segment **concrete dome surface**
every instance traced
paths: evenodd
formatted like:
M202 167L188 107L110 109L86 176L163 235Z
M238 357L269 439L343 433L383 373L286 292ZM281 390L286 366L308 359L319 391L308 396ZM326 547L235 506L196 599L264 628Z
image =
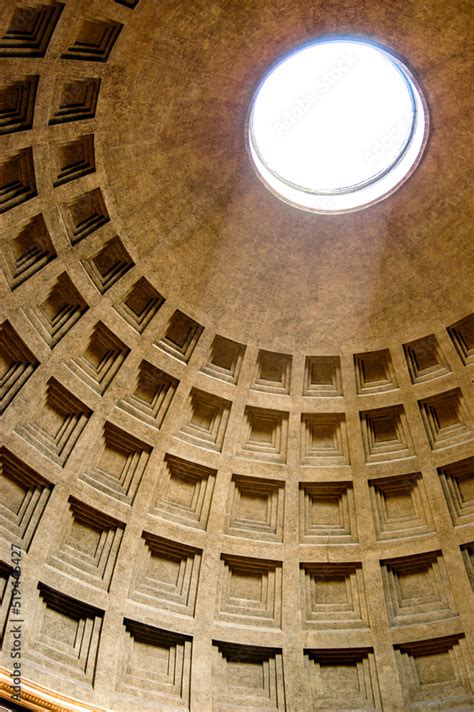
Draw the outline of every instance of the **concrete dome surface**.
M7 0L0 6L0 309L2 447L0 477L0 705L1 709L225 712L467 710L473 707L474 466L474 261L472 179L473 9L464 0L407 2L275 0ZM425 153L409 179L387 199L354 213L320 216L279 201L257 178L245 145L249 104L262 77L277 59L311 39L332 36L359 37L390 49L411 71L426 97L430 128Z

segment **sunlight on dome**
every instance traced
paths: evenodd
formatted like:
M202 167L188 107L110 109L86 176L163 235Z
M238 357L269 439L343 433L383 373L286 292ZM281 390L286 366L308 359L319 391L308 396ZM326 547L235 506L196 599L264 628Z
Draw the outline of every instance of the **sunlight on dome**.
M427 137L427 114L421 94L408 71L397 58L377 46L355 39L329 39L315 42L300 48L282 60L267 74L254 95L248 122L248 138L249 150L259 175L269 189L285 201L304 209L319 212L342 212L358 209L386 197L410 175L422 153Z

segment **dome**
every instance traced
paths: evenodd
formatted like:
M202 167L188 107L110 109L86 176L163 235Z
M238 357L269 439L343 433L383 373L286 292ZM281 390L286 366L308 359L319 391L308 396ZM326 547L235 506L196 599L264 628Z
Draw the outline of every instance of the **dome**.
M0 706L10 709L227 712L467 709L474 703L471 662L474 535L474 263L472 177L472 18L466 2L382 4L373 0L315 1L6 0L0 8L0 173L2 417L0 488ZM262 79L279 59L318 39L339 37L370 43L394 54L425 99L424 151L405 181L386 198L354 212L314 213L281 200L260 180L248 150L248 115Z

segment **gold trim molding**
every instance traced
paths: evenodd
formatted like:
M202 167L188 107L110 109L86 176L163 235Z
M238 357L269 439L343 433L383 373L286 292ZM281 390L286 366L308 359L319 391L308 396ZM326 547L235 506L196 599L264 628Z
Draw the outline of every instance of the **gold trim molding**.
M49 710L53 712L84 712L88 711L97 712L112 712L107 708L90 705L74 698L52 690L38 684L33 681L26 678L22 678L20 703L28 709L42 711ZM5 700L13 702L19 702L12 699L11 690L11 680L10 671L4 667L0 667L0 701Z

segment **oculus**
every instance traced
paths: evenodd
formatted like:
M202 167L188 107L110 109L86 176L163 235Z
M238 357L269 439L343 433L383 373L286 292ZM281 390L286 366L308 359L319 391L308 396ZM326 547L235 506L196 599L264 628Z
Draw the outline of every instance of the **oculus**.
M409 69L396 57L384 48L364 40L344 37L319 39L298 48L278 61L267 73L257 88L252 99L247 122L247 147L258 176L271 191L284 201L304 210L320 213L341 213L361 209L388 197L405 181L417 166L426 144L428 132L428 110L421 91Z

